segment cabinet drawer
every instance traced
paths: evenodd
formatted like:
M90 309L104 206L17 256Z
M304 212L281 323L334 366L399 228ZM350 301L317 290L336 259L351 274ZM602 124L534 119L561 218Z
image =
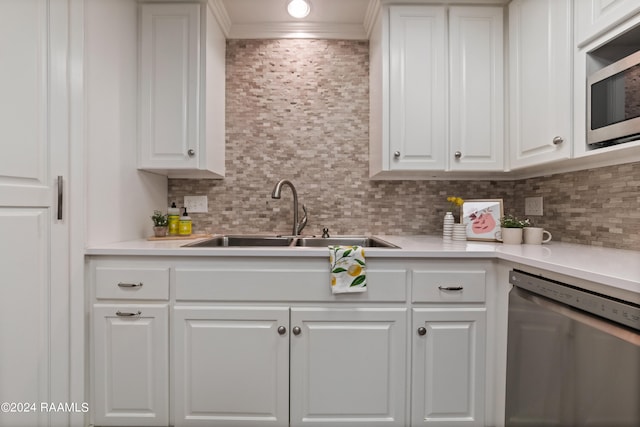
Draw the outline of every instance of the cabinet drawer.
M169 296L169 268L148 268L96 267L95 272L95 294L97 299L153 299L168 300Z
M221 268L186 268L178 267L175 273L177 300L255 301L314 301L335 302L339 301L360 302L399 302L406 301L406 270L381 270L373 269L367 271L367 291L361 293L341 294L333 295L330 288L330 276L327 268L317 269L279 269L261 268L240 270Z
M485 280L486 272L481 270L476 271L413 271L412 278L412 302L483 302L485 299Z

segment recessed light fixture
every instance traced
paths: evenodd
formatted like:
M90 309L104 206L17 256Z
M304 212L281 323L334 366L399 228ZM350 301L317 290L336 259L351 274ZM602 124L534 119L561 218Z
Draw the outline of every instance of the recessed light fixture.
M310 13L310 5L308 1L304 0L290 0L287 6L287 10L290 16L294 17L299 19L304 18Z

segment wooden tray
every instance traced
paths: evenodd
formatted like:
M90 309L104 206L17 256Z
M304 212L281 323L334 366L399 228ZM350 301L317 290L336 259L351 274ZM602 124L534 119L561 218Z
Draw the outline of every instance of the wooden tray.
M152 236L147 238L148 241L152 241L175 240L189 240L203 238L210 237L213 235L209 234L192 234L188 236L173 235L169 236L159 237Z

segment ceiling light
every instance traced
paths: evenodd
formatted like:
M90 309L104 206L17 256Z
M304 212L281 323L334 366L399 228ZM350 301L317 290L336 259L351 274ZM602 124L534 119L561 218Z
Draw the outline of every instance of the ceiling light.
M287 10L290 15L295 18L303 18L307 16L310 12L310 5L307 1L303 0L290 0L287 6Z

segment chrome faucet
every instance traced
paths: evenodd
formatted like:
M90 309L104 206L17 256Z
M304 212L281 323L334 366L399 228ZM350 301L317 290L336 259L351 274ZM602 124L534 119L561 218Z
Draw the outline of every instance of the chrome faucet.
M307 210L304 204L302 205L304 215L301 221L298 221L298 199L297 192L293 184L288 180L280 180L275 186L272 192L272 199L281 199L281 190L283 185L287 185L291 188L293 195L293 226L292 235L297 237L306 225L307 221Z

